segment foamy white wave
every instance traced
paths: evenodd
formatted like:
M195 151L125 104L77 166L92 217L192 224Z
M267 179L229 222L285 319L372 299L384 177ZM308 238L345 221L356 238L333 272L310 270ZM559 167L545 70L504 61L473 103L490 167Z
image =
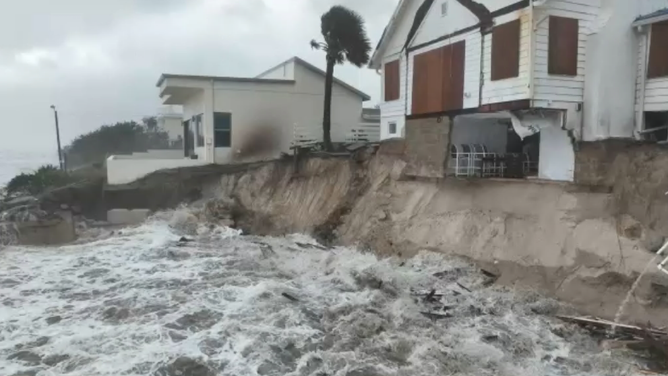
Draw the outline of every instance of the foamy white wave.
M357 376L368 375L609 375L628 368L625 362L598 351L596 344L576 330L535 313L555 308L555 302L484 285L485 278L467 263L427 252L405 263L390 259L383 260L348 248L325 249L310 238L299 234L282 238L244 237L233 229L205 227L191 242L179 243L181 217L161 215L137 228L125 229L114 236L88 244L42 249L11 247L0 253L0 375L11 375L33 370L36 375L307 375ZM435 289L445 293L438 302L425 303L413 293ZM434 321L423 313L437 310L451 317ZM457 283L474 290L466 293Z

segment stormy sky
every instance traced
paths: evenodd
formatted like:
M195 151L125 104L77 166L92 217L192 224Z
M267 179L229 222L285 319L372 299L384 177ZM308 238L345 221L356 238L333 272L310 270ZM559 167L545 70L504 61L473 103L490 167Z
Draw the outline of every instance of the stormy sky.
M319 16L333 5L340 4L356 10L365 18L370 39L375 46L398 0L72 0L0 0L2 7L0 14L0 109L3 135L0 139L1 150L47 150L53 147L55 140L51 103L59 109L62 143L67 143L79 134L116 121L138 119L155 113L160 104L155 84L162 72L205 75L253 76L295 54L322 68L324 64L323 53L309 49L309 40L319 37ZM337 68L336 75L372 96L367 106L377 103L380 92L380 79L374 71L347 66Z

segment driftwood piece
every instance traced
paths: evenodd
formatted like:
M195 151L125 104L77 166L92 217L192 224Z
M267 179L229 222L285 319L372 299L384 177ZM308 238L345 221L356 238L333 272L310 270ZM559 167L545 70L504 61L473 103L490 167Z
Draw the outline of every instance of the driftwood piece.
M461 288L469 293L473 292L470 289L466 287L462 284L458 282L455 284Z
M294 302L299 302L299 299L287 293L283 292L281 295L286 298Z
M555 316L561 320L585 326L592 326L601 329L605 329L611 331L612 333L613 327L617 333L623 333L635 335L639 339L643 339L643 333L647 332L654 336L664 337L668 337L668 332L649 328L646 329L638 326L623 324L617 324L611 321L596 318L586 317L560 316Z
M450 318L454 317L450 314L446 313L441 313L433 312L421 311L423 312L419 312L426 317L427 317L434 320L440 320Z

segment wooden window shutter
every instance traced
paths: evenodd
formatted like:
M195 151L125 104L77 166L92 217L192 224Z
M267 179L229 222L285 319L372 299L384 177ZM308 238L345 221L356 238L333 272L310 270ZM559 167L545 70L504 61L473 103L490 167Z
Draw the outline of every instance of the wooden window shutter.
M444 70L442 65L443 57L444 48L439 48L425 53L427 56L427 92L426 105L428 114L441 111L443 104L443 88L442 90Z
M554 16L550 16L549 21L548 74L575 76L577 75L579 26L579 21L575 19Z
M441 110L446 111L461 109L463 108L464 92L465 60L465 41L461 41L445 47L443 54L443 83L442 106Z
M385 76L384 81L385 101L391 101L399 99L400 95L400 67L399 60L396 60L385 64Z
M650 48L649 55L647 78L655 78L668 76L668 21L665 21L656 23L651 26Z
M520 19L494 27L492 34L491 81L493 81L516 77L519 77L520 31Z
M412 114L418 114L427 113L427 108L428 86L429 80L427 75L428 67L428 57L427 53L415 55L413 61L413 73L412 96Z

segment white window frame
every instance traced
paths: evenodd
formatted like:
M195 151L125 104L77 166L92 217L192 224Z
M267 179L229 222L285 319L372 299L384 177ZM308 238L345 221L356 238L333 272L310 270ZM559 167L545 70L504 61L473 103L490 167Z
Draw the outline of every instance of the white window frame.
M398 131L397 128L397 122L393 121L388 123L388 134L391 135L397 135ZM392 127L394 127L394 132L392 131Z

